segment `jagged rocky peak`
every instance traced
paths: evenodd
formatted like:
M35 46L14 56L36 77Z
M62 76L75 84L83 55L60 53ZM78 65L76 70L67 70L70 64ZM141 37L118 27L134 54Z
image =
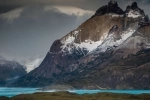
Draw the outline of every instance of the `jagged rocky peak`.
M150 21L148 15L147 15L143 17L142 16L141 22L140 20L139 24L141 27L144 26L150 25Z
M136 2L134 2L130 5L132 6L128 5L125 11L127 17L133 17L134 18L141 17L145 16L145 15L144 11L140 8L138 6Z
M109 4L108 2L108 7L112 7L113 8L118 7L118 5L116 1L114 0L110 0Z
M133 2L131 6L132 9L134 10L138 8L138 6L136 2Z
M111 0L108 4L108 5L103 6L97 10L94 16L98 16L111 13L113 14L117 14L122 15L124 14L124 12L119 6L118 8L118 4L115 0Z

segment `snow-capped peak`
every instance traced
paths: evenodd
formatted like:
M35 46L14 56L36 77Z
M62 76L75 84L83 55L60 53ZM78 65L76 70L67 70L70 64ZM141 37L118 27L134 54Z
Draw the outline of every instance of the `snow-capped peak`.
M142 15L138 12L140 11L130 10L127 14L126 12L127 17L138 18L138 17L142 17Z
M142 17L146 15L145 14L143 10L139 8L136 2L133 2L131 6L127 6L125 13L127 17L134 18Z
M66 52L73 53L71 52L75 49L78 50L79 49L83 49L87 51L88 52L90 52L98 47L103 41L106 37L107 35L107 33L103 34L103 35L99 41L94 41L90 39L86 39L86 40L80 43L76 43L75 40L79 33L80 32L82 31L80 30L76 31L74 31L72 35L70 34L63 39L62 39L61 43L62 43L61 49L62 47L62 52Z

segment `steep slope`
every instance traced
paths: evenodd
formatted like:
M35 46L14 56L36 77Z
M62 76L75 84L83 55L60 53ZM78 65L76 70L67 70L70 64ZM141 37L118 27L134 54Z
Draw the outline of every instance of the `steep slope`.
M26 72L24 68L24 66L23 66L18 63L14 61L9 61L2 57L0 57L0 86L4 86L10 82L15 80L20 77L26 74Z
M150 50L150 28L149 21L147 16L145 16L138 22L137 26L134 31L125 31L125 34L119 35L122 37L118 37L119 36L115 34L118 33L118 29L116 26L111 29L110 32L107 37L101 45L90 53L72 65L72 67L78 68L73 71L74 72L68 73L61 78L57 79L54 84L66 84L71 85L78 89L82 88L87 89L98 89L96 88L103 89L150 89L150 73L149 75L150 69L149 65L150 61L150 56L149 58ZM114 34L109 34L112 33Z
M119 46L113 49L110 49L105 52L100 52L95 54L95 53L89 55L83 58L73 65L74 66L78 66L78 68L72 72L67 75L64 75L63 78L58 78L60 79L55 81L55 84L66 84L71 85L78 89L82 88L87 89L95 89L99 88L106 89L150 89L150 73L149 75L150 69L149 65L150 61L150 48L149 43L150 45L149 36L149 32L150 26L142 26L130 37L126 40Z
M121 69L125 67L125 69L129 69L131 65L131 71L133 74L137 69L139 72L138 67L148 65L149 61L149 52L144 51L149 48L149 21L148 16L145 15L143 10L138 7L136 1L124 11L120 8L118 6L117 2L111 1L107 4L109 5L104 6L97 10L95 14L88 20L82 24L76 29L60 39L55 41L51 47L45 58L40 66L25 76L21 78L16 82L11 85L16 86L38 87L45 86L52 84L68 84L73 86L77 88L98 88L100 84L100 86L107 88L137 88L142 85L132 86L132 84L123 86L124 84L128 84L130 81L121 79L123 80L118 81L113 77L112 73L116 73L114 71L120 72L121 74L117 74L119 78L126 74L129 70L124 70L124 74ZM135 67L133 63L130 65L130 61L134 61L135 66L137 62L135 60L139 60L142 55L146 60L145 62L143 58L143 62L139 65ZM149 77L149 75L145 78L142 78L146 85L145 86L140 88L149 88L148 82L144 81ZM134 74L135 79L142 77ZM105 70L110 68L110 73ZM142 71L139 75L145 75ZM148 68L143 67L143 70L146 70ZM128 62L124 64L124 60ZM132 70L133 67L136 70ZM121 86L119 83L122 82ZM144 54L140 52L144 52Z

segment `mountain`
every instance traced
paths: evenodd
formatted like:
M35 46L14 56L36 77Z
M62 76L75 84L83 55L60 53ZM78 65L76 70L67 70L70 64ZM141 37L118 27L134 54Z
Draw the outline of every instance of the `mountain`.
M111 0L108 4L99 8L93 16L85 22L79 26L79 27L60 39L56 40L51 47L45 58L39 67L19 79L11 86L38 87L52 85L52 84L65 85L70 85L78 89L100 89L104 88L109 89L150 89L150 73L149 75L150 69L149 65L150 61L149 55L150 53L150 24L148 16L144 12L141 8L140 9L135 1L123 11L118 5L116 1Z
M15 61L9 61L4 58L0 56L0 86L4 86L9 83L26 74L26 72L24 68L24 66L23 66L17 62Z

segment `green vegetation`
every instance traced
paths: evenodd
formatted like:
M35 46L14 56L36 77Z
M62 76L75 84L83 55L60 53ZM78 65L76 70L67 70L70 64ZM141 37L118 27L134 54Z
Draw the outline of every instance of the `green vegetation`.
M150 94L133 95L127 94L120 94L106 93L90 94L79 95L77 94L66 92L59 92L55 93L40 93L28 94L24 94L13 97L9 99L10 98L0 97L0 100L150 100Z

